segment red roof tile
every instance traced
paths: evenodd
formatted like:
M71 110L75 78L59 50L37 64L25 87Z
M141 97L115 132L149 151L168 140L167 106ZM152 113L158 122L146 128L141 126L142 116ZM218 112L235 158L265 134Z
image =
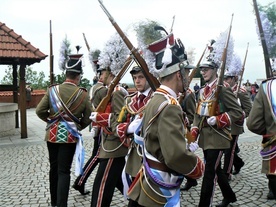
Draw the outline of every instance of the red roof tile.
M11 65L14 63L20 64L21 63L28 65L30 65L34 63L39 62L47 57L48 56L43 53L39 50L40 49L34 47L31 43L22 38L22 36L17 34L3 23L0 22L0 64L3 65Z

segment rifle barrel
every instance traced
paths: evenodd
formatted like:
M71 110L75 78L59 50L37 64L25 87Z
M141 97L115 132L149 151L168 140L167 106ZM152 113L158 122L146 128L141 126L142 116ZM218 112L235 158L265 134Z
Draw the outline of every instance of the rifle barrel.
M84 40L88 50L89 53L90 51L90 47L84 33L83 34Z
M51 19L50 21L50 84L53 84L54 83L54 79L53 64L53 58L54 58L53 54L52 39L52 28Z
M269 55L266 42L265 40L264 33L260 17L259 11L256 0L253 0L254 8L258 25L260 36L261 41L264 55L265 64L266 70L266 74L267 78L273 77L272 69L269 58Z
M230 38L231 31L232 27L232 23L234 14L232 14L232 16L229 30L228 35L221 59L220 72L217 83L215 94L215 102L211 109L210 115L215 115L217 114L216 110L217 110L219 94L221 93L221 91L223 84L223 80L225 69L227 57L227 51L228 45Z
M157 87L159 87L160 84L158 80L150 73L147 65L145 61L141 56L139 52L132 44L118 25L114 19L103 4L102 0L98 0L102 9L108 17L110 21L122 39L125 43L128 48L129 49L136 60L141 67L142 69L142 71L149 84L151 88L155 91Z
M242 68L239 81L238 84L238 88L237 90L238 92L241 86L241 83L245 68L246 58L247 60L247 55L248 51L249 43L247 43L247 47L245 56Z

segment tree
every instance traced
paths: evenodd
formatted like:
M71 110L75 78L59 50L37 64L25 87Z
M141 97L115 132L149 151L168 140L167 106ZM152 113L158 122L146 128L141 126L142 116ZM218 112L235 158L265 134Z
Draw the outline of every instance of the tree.
M44 89L47 87L47 83L45 80L45 75L43 71L42 71L38 73L37 71L33 71L31 67L27 65L26 69L26 73L25 77L26 83L30 83L33 89ZM4 70L6 74L5 75L1 81L1 84L12 84L13 80L13 74L12 76L13 71L12 66L8 66L8 68ZM19 70L17 68L17 72L18 78L20 78L19 74Z

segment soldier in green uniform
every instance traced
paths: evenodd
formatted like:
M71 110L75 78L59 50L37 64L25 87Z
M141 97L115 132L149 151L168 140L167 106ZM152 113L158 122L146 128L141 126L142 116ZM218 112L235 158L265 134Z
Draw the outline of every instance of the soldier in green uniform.
M88 178L99 162L98 156L98 152L100 141L100 129L101 128L96 125L92 126L91 127L91 134L94 140L92 152L92 154L88 161L86 163L83 169L83 173L77 177L74 183L73 187L74 189L79 191L82 195L86 195L90 193L90 191L86 191L85 188L85 184ZM103 98L106 96L107 92L106 82L107 74L109 74L103 71L106 69L100 69L98 64L98 60L94 60L94 66L93 64L94 72L95 72L99 74L99 78L98 82L94 85L92 87L90 90L90 99L92 107L92 110L95 111L95 110Z
M156 207L159 206L180 206L180 185L183 180L184 175L194 178L198 178L202 176L204 169L204 162L198 157L187 149L187 143L185 139L185 129L182 109L177 100L177 95L184 92L185 84L188 74L185 74L184 61L186 58L184 47L180 40L174 40L173 35L170 34L149 46L149 51L144 51L145 59L150 67L150 72L160 79L161 85L153 94L152 98L147 104L141 124L135 132L135 138L142 140L143 148L143 164L128 191L128 196L133 200L138 202L140 206ZM157 56L153 59L157 62L153 65L149 63L153 63L151 57L154 57L153 49L154 47ZM141 128L141 134L138 133L139 128Z
M81 79L82 69L81 54L77 54L75 55L69 55L69 59L66 65L66 80L61 84L57 85L53 85L48 88L47 92L38 105L36 109L36 113L38 117L47 123L45 141L46 141L49 155L50 169L49 175L50 183L51 205L54 206L67 206L68 197L70 182L70 172L73 159L76 150L76 175L81 174L83 158L82 138L79 131L87 127L92 122L89 118L91 111L91 105L89 101L89 97L86 89L78 87L78 85Z
M179 98L179 101L183 111L185 123L185 126L187 130L187 132L186 136L188 144L195 141L192 137L190 132L194 117L196 106L196 99L195 92L194 94L188 85L187 88L185 90L184 94L181 94ZM189 178L188 176L186 177L185 177L187 181L184 186L179 190L183 191L187 191L192 187L197 185L198 184L196 179ZM188 74L190 73L190 70L195 68L195 66L188 64L189 65L185 65L185 73ZM196 150L197 148L193 149Z
M125 144L127 140L120 140L116 132L117 120L123 106L125 97L128 93L124 88L118 84L114 88L112 91L110 100L104 112L91 112L91 118L94 123L101 127L101 141L99 149L99 154L98 156L100 161L97 173L94 180L92 192L91 207L102 206L110 206L113 196L116 187L123 195L123 185L121 176L125 163L125 157L129 148ZM106 83L109 88L113 85L112 81L123 66L129 54L129 51L117 33L107 42L105 47L99 57L99 62L100 68L105 68L105 72L107 76Z
M129 142L129 149L128 153L126 157L126 165L124 169L122 174L124 186L124 194L127 198L127 192L131 184L139 170L142 164L142 158L141 156L142 150L138 140L134 140L133 134L135 129L136 129L139 122L135 121L143 116L143 112L145 108L147 103L150 99L153 91L151 89L142 71L141 67L135 66L131 69L130 73L132 76L135 87L137 91L134 93L126 97L124 106L122 110L118 119L117 133L121 140L129 139L128 144ZM133 207L138 206L136 202L130 199L129 200L128 207Z
M238 155L237 150L238 142L238 138L240 134L244 133L244 129L243 125L244 123L244 119L248 116L252 106L250 98L245 87L238 86L238 82L242 67L240 59L237 55L233 54L232 60L228 69L224 76L224 81L229 84L237 99L243 111L243 119L240 121L231 123L231 131L232 139L230 144L230 148L225 150L224 161L224 166L223 168L229 180L231 180L232 168L234 165L235 169L233 172L233 176L239 173L241 168L244 166L244 162Z
M262 143L262 149L260 153L263 159L262 164L262 168L261 172L265 174L268 179L269 193L267 197L269 199L276 199L276 137L276 77L276 72L274 69L273 73L274 77L263 81L259 88L259 91L256 96L253 104L252 109L248 117L246 122L248 129L254 133L258 134L263 136Z
M218 77L217 73L220 63L222 55L223 48L219 48L225 44L225 33L222 33L214 44L207 57L207 60L200 65L201 73L206 85L200 89L199 95L199 99L194 118L193 126L191 130L192 136L197 139L199 135L198 141L199 147L203 149L203 151L205 162L205 170L202 183L199 206L208 206L212 205L213 195L214 194L217 180L223 196L223 199L221 203L216 206L220 207L226 207L228 204L237 201L236 196L229 184L227 177L222 168L221 164L221 160L224 150L230 148L231 134L230 127L232 123L242 119L242 110L234 94L228 84L224 83L221 87L221 90L217 97L215 96L217 88Z

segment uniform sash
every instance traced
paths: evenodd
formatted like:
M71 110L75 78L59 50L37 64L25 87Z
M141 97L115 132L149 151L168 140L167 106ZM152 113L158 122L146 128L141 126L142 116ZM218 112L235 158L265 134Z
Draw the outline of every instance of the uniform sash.
M50 90L50 100L54 111L57 116L53 118L50 122L52 122L46 127L48 128L54 124L58 122L62 122L60 123L65 126L65 127L73 136L77 138L77 142L75 154L75 175L77 176L81 174L82 174L82 170L84 162L85 153L83 145L83 141L82 137L77 128L76 123L78 124L80 123L77 117L74 116L63 102L58 94L58 88L57 86L53 86ZM76 99L82 93L80 89L79 91L76 95L75 93L75 98L72 98L68 105L70 107Z

